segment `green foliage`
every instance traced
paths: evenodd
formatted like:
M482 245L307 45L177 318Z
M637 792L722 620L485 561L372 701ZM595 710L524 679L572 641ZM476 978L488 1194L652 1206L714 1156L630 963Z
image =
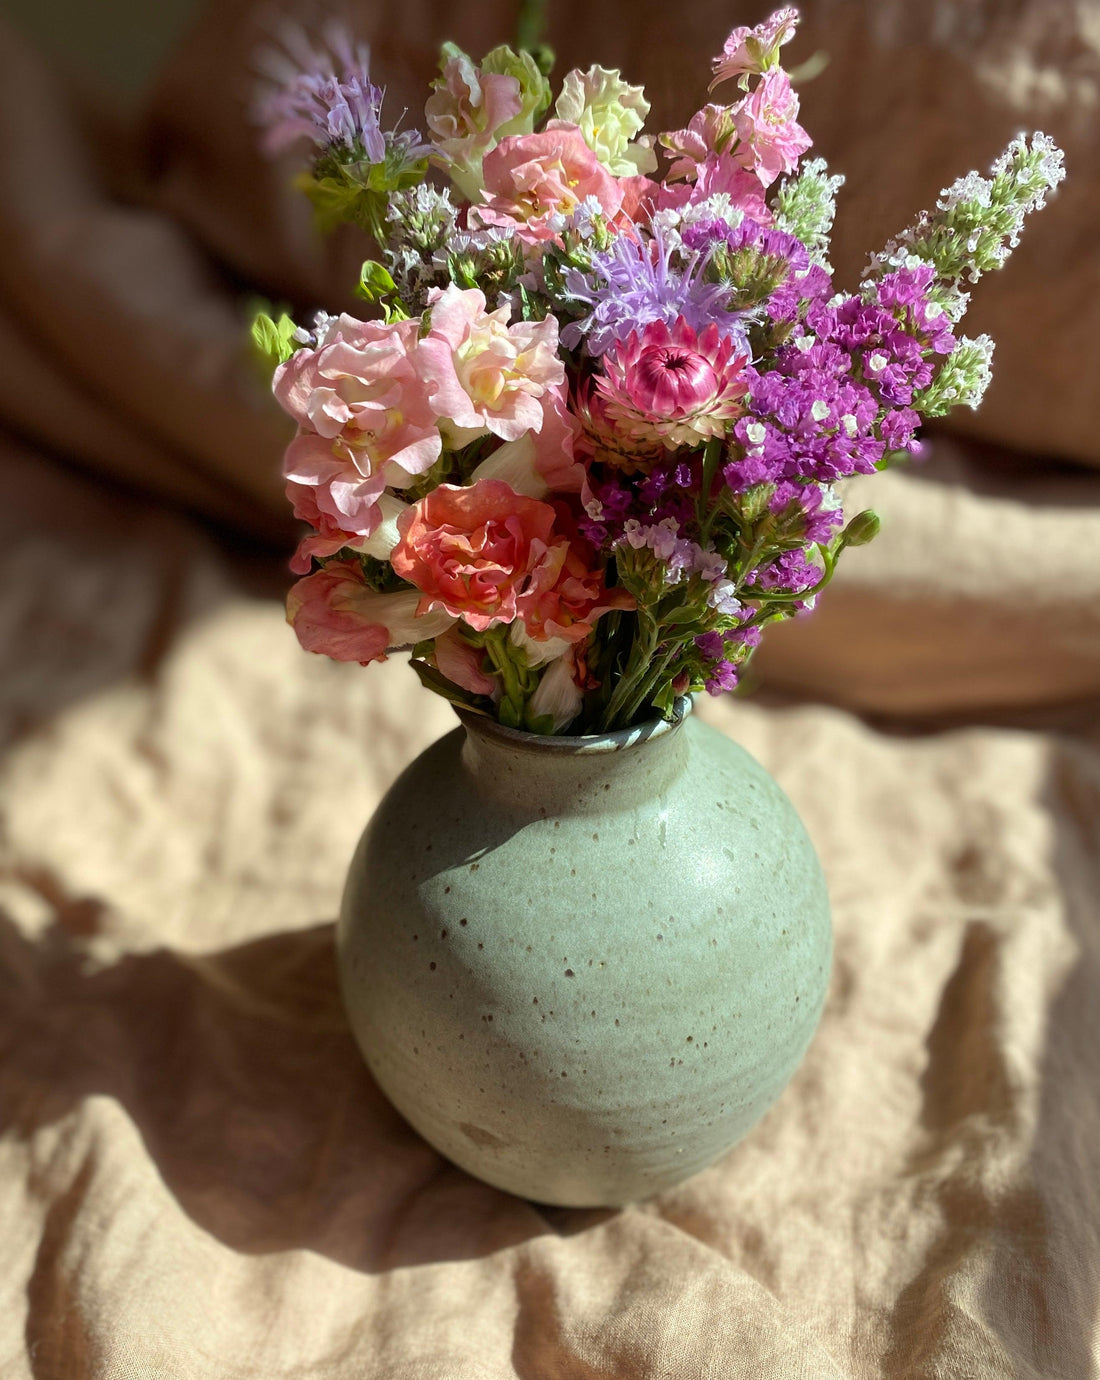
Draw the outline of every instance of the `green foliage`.
M260 358L272 371L291 356L301 345L294 340L295 323L284 309L277 318L271 315L269 310L261 309L256 312L250 330L251 339Z

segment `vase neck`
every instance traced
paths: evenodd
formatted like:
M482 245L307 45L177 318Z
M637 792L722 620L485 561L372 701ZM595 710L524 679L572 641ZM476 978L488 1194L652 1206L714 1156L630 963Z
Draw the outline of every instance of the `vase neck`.
M632 808L643 800L661 795L686 769L689 743L680 719L667 723L659 721L616 734L570 739L542 737L505 729L490 720L462 715L466 736L461 759L476 794L486 801L528 811L533 815L577 815Z

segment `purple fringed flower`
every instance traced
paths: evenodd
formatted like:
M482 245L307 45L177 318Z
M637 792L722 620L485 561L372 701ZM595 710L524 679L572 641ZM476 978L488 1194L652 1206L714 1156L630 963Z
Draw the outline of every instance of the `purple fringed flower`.
M739 314L725 309L729 291L723 285L705 282L703 275L708 255L700 250L691 253L682 268L673 268L671 260L676 248L666 241L659 227L654 227L651 237L636 239L624 234L617 236L608 249L593 256L591 274L572 269L565 274L565 286L573 299L591 307L587 318L571 323L561 331L561 341L570 349L585 340L590 354L600 356L617 341L657 320L672 326L682 317L698 334L713 322L722 336L732 336L747 354L746 338Z
M270 49L261 56L265 73L276 86L261 98L257 108L257 121L267 127L264 143L267 152L278 153L304 137L323 149L339 147L364 155L372 164L384 161L387 144L379 121L383 92L369 80L369 47L355 42L342 24L330 23L323 33L325 48L315 49L302 30L288 25L280 36L285 52Z

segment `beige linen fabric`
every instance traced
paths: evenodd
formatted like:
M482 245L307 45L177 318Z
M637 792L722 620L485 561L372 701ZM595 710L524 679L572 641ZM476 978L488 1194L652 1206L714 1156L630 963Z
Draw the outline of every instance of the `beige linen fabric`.
M484 1187L438 1159L392 1111L371 1082L343 1021L333 970L331 922L353 843L388 782L453 719L398 660L364 671L304 655L282 621L286 524L276 476L281 429L238 347L243 285L330 306L362 247L349 240L318 248L276 172L258 165L242 121L243 57L257 26L245 0L218 0L164 76L153 107L120 144L12 37L0 41L0 1178L0 1377L4 1380L828 1380L1086 1380L1097 1373L1100 1276L1100 635L1100 477L1002 448L1004 442L1095 463L1095 179L1096 5L811 3L804 52L829 42L835 62L804 94L807 124L851 181L843 266L972 161L983 162L1020 123L1047 124L1083 168L981 307L1001 337L1000 382L974 423L987 444L938 438L927 466L853 486L886 520L879 544L850 553L817 614L773 632L759 660L760 696L699 706L776 774L806 820L829 876L837 940L834 979L820 1032L794 1082L750 1138L686 1186L620 1213L545 1211ZM566 60L619 62L650 86L664 124L703 93L684 76L738 15L713 5L555 5L553 38ZM363 14L399 110L447 27L475 49L508 31L504 4L466 8L409 0ZM178 510L181 505L283 549L232 543Z

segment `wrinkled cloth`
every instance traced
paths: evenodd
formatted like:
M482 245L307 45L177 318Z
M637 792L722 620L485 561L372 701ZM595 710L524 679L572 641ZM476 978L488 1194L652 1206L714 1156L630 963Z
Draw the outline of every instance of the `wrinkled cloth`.
M244 291L333 306L363 247L347 236L318 247L279 170L259 166L244 120L242 63L257 26L245 0L219 0L197 23L122 145L11 35L0 40L0 148L0 1309L2 1380L273 1380L1086 1380L1100 1369L1100 563L1095 376L1095 179L1073 176L1003 276L982 285L981 325L1000 336L999 381L966 440L937 434L925 466L855 482L847 502L883 513L881 539L848 554L815 615L770 631L755 669L756 696L702 702L697 710L755 754L791 796L820 852L833 904L836 961L821 1028L791 1086L740 1146L683 1186L618 1213L539 1208L486 1187L439 1158L391 1109L370 1078L342 1016L331 930L354 841L389 783L454 718L397 657L365 670L303 654L283 620L287 532L277 477L282 428L240 346ZM857 274L859 254L1024 123L1044 125L1095 168L1096 9L1067 3L1002 7L827 4L809 3L803 53L828 45L833 63L804 93L805 122L850 181L836 261ZM551 35L564 63L618 62L655 97L655 128L682 122L689 70L764 6L626 7L555 3ZM445 31L477 51L511 31L511 8L495 2L457 16L428 0L360 14L395 111L413 100Z

